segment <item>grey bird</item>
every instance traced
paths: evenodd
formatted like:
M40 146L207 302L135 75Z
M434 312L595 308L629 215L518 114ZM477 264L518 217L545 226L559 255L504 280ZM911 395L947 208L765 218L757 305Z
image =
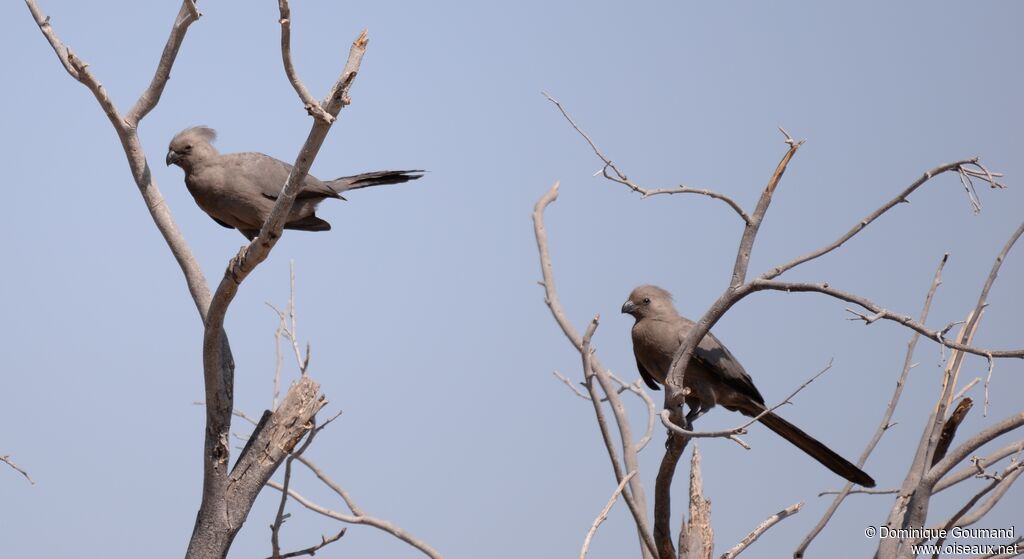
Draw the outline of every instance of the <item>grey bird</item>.
M686 419L689 424L718 404L731 411L737 411L748 417L757 417L767 409L763 398L747 373L730 351L712 334L708 333L699 343L685 372L684 384L691 392L685 399L689 409ZM633 350L641 377L651 389L659 390L659 383L664 384L675 354L695 323L680 315L674 307L671 294L662 288L651 285L643 285L633 290L620 311L636 318L632 330ZM758 418L760 422L835 473L852 482L865 487L875 487L875 481L866 473L803 431L771 411Z
M255 237L266 220L293 166L274 158L256 152L222 154L212 145L217 133L209 127L195 126L181 131L171 140L166 158L166 165L176 164L184 170L186 186L198 205L216 222L224 227L238 229L249 241ZM331 229L330 223L314 215L318 204L328 198L345 200L341 195L345 191L379 185L396 184L418 179L423 175L421 170L372 172L325 181L307 175L297 196L284 228L307 231L326 231Z

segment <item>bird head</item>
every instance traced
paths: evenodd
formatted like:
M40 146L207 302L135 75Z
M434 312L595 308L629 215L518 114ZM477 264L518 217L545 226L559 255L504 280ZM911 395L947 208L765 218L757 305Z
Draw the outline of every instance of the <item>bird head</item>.
M661 288L653 285L642 285L632 291L621 309L622 313L631 315L638 321L646 317L672 316L678 314L673 305L671 293Z
M204 126L194 126L186 129L178 133L170 142L167 155L165 160L167 165L175 164L187 170L192 168L198 162L209 156L218 154L212 143L216 137L216 132L211 128Z

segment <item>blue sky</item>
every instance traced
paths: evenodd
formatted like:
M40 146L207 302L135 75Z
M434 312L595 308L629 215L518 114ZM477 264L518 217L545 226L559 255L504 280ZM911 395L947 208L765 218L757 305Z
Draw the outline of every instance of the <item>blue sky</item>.
M983 211L975 216L955 175L937 178L842 249L783 277L831 283L915 316L942 253L951 254L929 324L937 327L967 315L995 256L1023 216L1021 6L1017 3L616 3L610 2L380 3L293 3L293 53L300 76L318 97L336 80L353 37L368 27L371 42L351 99L312 168L321 179L385 168L428 168L417 183L351 193L349 203L326 203L320 214L335 226L331 233L289 233L244 285L226 320L237 364L236 405L256 416L271 400L276 318L263 302L286 303L289 260L296 263L299 336L313 345L312 372L341 416L308 451L371 513L391 520L452 557L572 557L615 484L589 407L552 378L553 369L578 379L580 362L544 306L530 215L534 201L556 180L562 180L561 196L546 216L562 302L579 329L596 312L604 319L593 342L603 362L626 379L637 378L629 341L630 319L617 311L634 285L653 282L674 292L681 313L698 317L727 283L741 227L726 206L699 197L641 198L593 175L600 163L540 92L553 94L629 176L645 186L693 185L723 191L750 208L784 150L778 126L807 141L788 169L756 245L750 271L758 272L832 240L931 167L975 154L1006 176L1007 190L980 189ZM20 2L3 5L6 87L0 89L9 213L0 223L6 317L1 325L7 399L0 409L0 450L32 472L35 486L0 468L5 507L0 525L0 554L12 557L78 557L85 548L110 557L182 555L200 499L202 435L201 329L182 277L140 201L114 132L88 91L68 77ZM180 129L200 123L219 129L221 151L260 151L291 162L311 125L281 68L276 2L200 2L204 17L189 31L163 99L139 130L155 177L208 278L217 278L244 238L211 222L185 190L180 169L161 165L168 140ZM730 311L714 330L744 364L768 402L779 401L833 358L833 369L782 411L784 415L852 460L870 439L890 395L910 332L893 325L849 322L843 304L814 295L757 294ZM808 505L756 543L756 556L787 556L828 505L816 493L839 486L838 479L764 428L754 428L748 452L725 440L702 441L705 484L721 554L767 516L799 500ZM82 2L41 1L60 37L85 59L124 111L148 83L178 3ZM939 387L939 348L922 340L896 422L866 466L881 487L898 486ZM976 343L993 348L1021 347L1023 257L1018 251L1005 263ZM811 550L864 556L877 546L862 531L885 520L890 498L854 496ZM987 419L977 405L960 431L971 433L1021 408L1022 364L998 362ZM417 556L410 548L371 529L355 527L324 556ZM234 558L267 555L275 495L269 491L258 502L232 550ZM619 557L637 552L630 521L620 503L595 539L590 557ZM288 547L303 547L336 526L294 506L283 536ZM981 524L994 529L1019 520L1019 485ZM642 476L651 494L664 434L660 430L642 457ZM975 490L967 488L936 498L931 521L943 520ZM296 487L328 507L343 507L306 474ZM719 408L701 421L708 428L735 426L740 419ZM985 360L970 359L963 375L983 375ZM631 401L637 430L644 410Z

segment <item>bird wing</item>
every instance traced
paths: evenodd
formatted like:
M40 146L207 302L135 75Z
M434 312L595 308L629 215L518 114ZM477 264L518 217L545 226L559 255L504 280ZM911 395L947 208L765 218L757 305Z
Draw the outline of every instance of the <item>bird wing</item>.
M708 333L700 342L694 352L693 358L718 376L731 387L748 396L760 404L764 405L764 399L754 384L751 377L728 349L713 334Z
M277 199L292 169L291 165L262 153L248 152L233 154L224 157L234 157L238 165L238 172L243 174L244 178L257 186L261 195L265 198L272 200ZM297 200L312 198L339 198L338 194L324 183L311 175L306 176L302 188L296 196Z
M653 376L647 370L642 363L639 357L636 353L635 344L634 345L634 352L636 359L636 363L641 377L648 387L656 391L660 390L660 387Z
M234 229L236 228L215 217L211 215L210 217L217 223L225 228Z

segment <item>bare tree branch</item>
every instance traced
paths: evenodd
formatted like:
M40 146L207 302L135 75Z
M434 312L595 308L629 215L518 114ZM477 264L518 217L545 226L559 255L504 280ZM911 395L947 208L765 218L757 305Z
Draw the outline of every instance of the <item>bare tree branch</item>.
M666 445L666 449L659 467L656 479L654 513L654 536L659 554L659 559L675 559L675 549L673 543L671 528L671 486L678 463L690 439L670 432ZM680 407L670 410L670 421L676 425L686 424L685 419L682 415Z
M590 364L608 399L619 430L623 452L623 462L627 471L638 470L637 447L633 444L631 427L624 407L609 379L609 373L591 353L584 350L584 341L565 314L558 297L543 218L543 213L547 206L557 199L559 182L556 182L535 204L533 215L535 235L537 242L543 280L541 284L545 290L545 301L563 332L573 345ZM634 477L629 483L629 491L622 493L636 524L642 552L645 559L657 557L656 548L647 523L646 500L642 484ZM592 390L591 396L617 481L621 482L625 474L620 463L608 429L604 422L599 398Z
M310 445L319 431L316 427L314 415L310 420L311 426L303 444L295 451L291 453L285 461L285 470L283 480L283 487L277 513L271 528L272 559L281 559L279 536L280 530L287 516L285 510L287 499L287 489L290 485L291 477L292 463L297 456L301 456Z
M694 442L691 460L689 496L689 518L683 520L679 536L679 559L711 559L714 545L714 535L711 520L711 501L704 496L703 491L700 453L697 443Z
M389 522L367 515L348 515L334 511L319 505L306 498L292 489L288 489L288 495L297 502L308 509L321 515L351 524L359 524L372 526L388 533L412 546L433 559L443 559L442 555L427 544ZM272 480L268 480L267 485L279 491L283 491L283 486Z
M154 75L149 86L141 95L123 120L128 128L136 128L139 122L156 106L160 99L170 75L172 67L184 38L188 26L199 19L201 15L197 8L194 0L184 0L177 16L170 35L162 53Z
M720 559L732 559L738 555L753 543L766 531L782 520L799 512L804 503L798 502L786 508L771 516L761 523L749 534L745 537L735 546L722 555Z
M957 447L948 452L946 457L929 469L922 480L922 484L933 486L954 467L983 445L1007 433L1024 426L1024 410L1010 416L1003 420L990 426L974 435Z
M597 156L604 164L602 171L604 177L614 182L625 185L635 192L641 194L643 199L660 194L698 194L722 201L728 205L744 222L749 223L750 219L746 213L736 202L726 195L706 189L694 188L683 186L672 188L646 189L641 187L631 180L608 158L602 153L593 141L577 124L558 101L546 93L542 92L546 99L553 103L572 126L586 141ZM614 176L608 172L615 172Z
M811 292L824 294L834 298L853 303L879 315L879 318L895 322L907 327L948 348L985 357L990 356L994 358L1024 358L1024 348L1009 350L992 350L981 348L951 340L945 338L942 330L931 329L920 323L909 316L895 313L863 297L833 287L827 283L816 284L812 283L795 283L754 279L738 291L744 295L757 291L770 290L797 293Z
M932 495L932 484L925 484L924 479L939 441L939 436L946 413L951 401L952 392L958 381L959 373L965 354L955 350L946 365L942 378L942 386L939 397L926 423L911 464L888 516L886 524L890 528L907 528L923 526ZM892 557L904 558L913 553L909 545L915 542L908 538L881 538L876 554L879 558ZM974 309L965 321L958 335L958 341L970 344L979 323L980 307Z
M1003 485L1003 494L1023 470L1024 463L1015 463L1003 473L1007 478L997 477L973 496L939 528L945 533L955 525L967 526L975 522L995 504L1002 495L994 496L987 508L983 507L984 510L977 511L968 522L964 516L982 497L998 486ZM946 540L944 536L938 538L935 545L940 548ZM939 553L933 554L933 559L938 559Z
M867 445L856 463L857 468L862 468L882 437L891 425L892 417L900 399L905 383L910 371L913 367L913 355L920 337L920 333L915 331L907 345L903 367L892 396L873 437ZM818 522L799 544L793 554L795 559L802 558L807 548L828 523L847 496L851 493L869 492L874 490L853 490L853 483L847 483L834 500ZM942 272L950 254L945 253L941 259L937 267L923 304L919 322L924 323L927 319L934 296L942 282ZM820 493L819 497L827 493Z
M789 163L804 141L796 142L783 130L789 148L780 161L768 182L749 221L746 225L741 238L733 271L730 287L735 288L740 286L746 281L747 269L755 240L771 202L774 194Z
M335 120L335 115L328 113L314 97L299 78L294 68L291 55L290 34L290 11L288 0L278 0L280 15L279 22L281 26L281 49L283 62L287 77L301 100L308 114L329 125Z
M200 17L192 0L184 0L159 63L157 72L152 83L139 99L127 119L123 119L101 84L88 68L88 64L77 57L70 48L64 45L56 35L51 25L49 16L45 16L34 0L25 0L30 12L67 72L91 91L112 124L120 140L134 180L158 229L166 242L183 273L190 292L201 318L205 320L211 297L209 288L200 266L188 246L150 172L144 149L137 135L137 128L142 119L158 100L175 59L178 48L189 26Z
M581 398L585 400L591 400L590 396L589 396L578 389L574 383L573 383L566 377L557 371L553 371L553 375L560 380L576 395Z
M1010 455L1024 451L1024 440L1021 440L1004 447L982 458L977 458L975 464L949 474L942 478L935 486L933 492L937 493L974 476L978 467L985 468Z
M954 395L953 400L958 400L962 397L974 386L980 381L980 377L976 377L966 384Z
M653 435L655 421L655 417L657 416L656 405L654 401L641 386L642 380L639 378L632 383L627 383L609 371L609 377L621 387L616 391L620 394L625 391L629 391L636 395L643 400L647 408L648 415L647 420L647 427L644 435L640 438L636 444L637 453L642 451L649 443ZM553 375L567 386L574 394L582 399L590 401L591 397L582 391L566 377L557 371L553 371ZM600 402L606 402L608 398L601 398Z
M887 520L888 527L924 526L936 482L953 467L981 445L1024 423L1024 412L982 431L952 451L943 459L933 466L931 460L938 445L947 410L950 405L964 357L964 351L954 351L944 375L941 395L924 429L914 458ZM975 305L960 332L960 338L969 344L976 331L985 308L988 294L1009 251L1024 232L1023 222L1010 237L996 258ZM909 540L887 538L880 540L876 557L906 556L911 553Z
M950 446L960 425L973 405L973 400L968 397L960 401L958 405L943 426L931 463L933 466L944 457Z
M30 484L35 485L35 482L27 471L20 467L12 460L11 461L10 455L2 455L0 458L0 462L3 462L26 478L30 483Z
M207 408L206 449L204 456L204 490L198 518L187 557L220 559L226 551L265 482L285 457L275 453L276 461L261 461L252 463L253 469L238 470L241 480L229 479L226 468L229 449L227 444L233 397L233 364L226 357L226 338L223 328L227 310L243 280L268 256L280 237L287 217L311 165L332 125L321 120L314 120L312 128L297 158L286 182L259 234L230 261L223 277L213 296L205 322L203 346L203 358ZM357 73L368 42L367 34L364 30L353 43L344 69L322 105L324 110L335 117L348 102L348 92ZM244 450L238 464L251 462Z
M964 527L974 524L984 516L1003 496L1024 470L1024 462L1014 462L1000 474L992 476L989 484L980 490L956 513L940 526L934 526L933 529L945 528L948 532L954 525ZM997 490L986 502L968 515L971 508L985 495L994 490Z
M335 535L330 537L322 536L319 543L301 550L285 553L278 556L278 559L288 559L295 557L307 555L311 556L315 555L317 551L338 540L345 535L347 528L343 528ZM276 559L272 556L266 559Z
M990 184L994 187L1003 188L1002 184L996 181L994 177L1002 175L997 173L991 173L981 164L977 158L961 160L941 165L925 173L895 197L861 220L848 231L833 242L784 264L775 267L761 275L759 279L770 280L799 265L829 253L838 248L882 215L900 203L909 203L908 196L932 178L941 174L952 171L960 172L968 166L974 166L985 171L985 176L990 177Z
M636 475L637 471L630 471L618 485L607 503L592 524L585 537L579 556L580 559L585 559L588 550L593 537L601 523L606 519L612 507L625 487L626 483Z
M637 452L642 451L652 439L655 421L655 417L657 414L655 402L641 385L642 379L638 378L634 383L627 384L623 381L613 374L609 373L611 378L623 388L635 394L643 400L647 409L647 425L645 433L635 445Z

